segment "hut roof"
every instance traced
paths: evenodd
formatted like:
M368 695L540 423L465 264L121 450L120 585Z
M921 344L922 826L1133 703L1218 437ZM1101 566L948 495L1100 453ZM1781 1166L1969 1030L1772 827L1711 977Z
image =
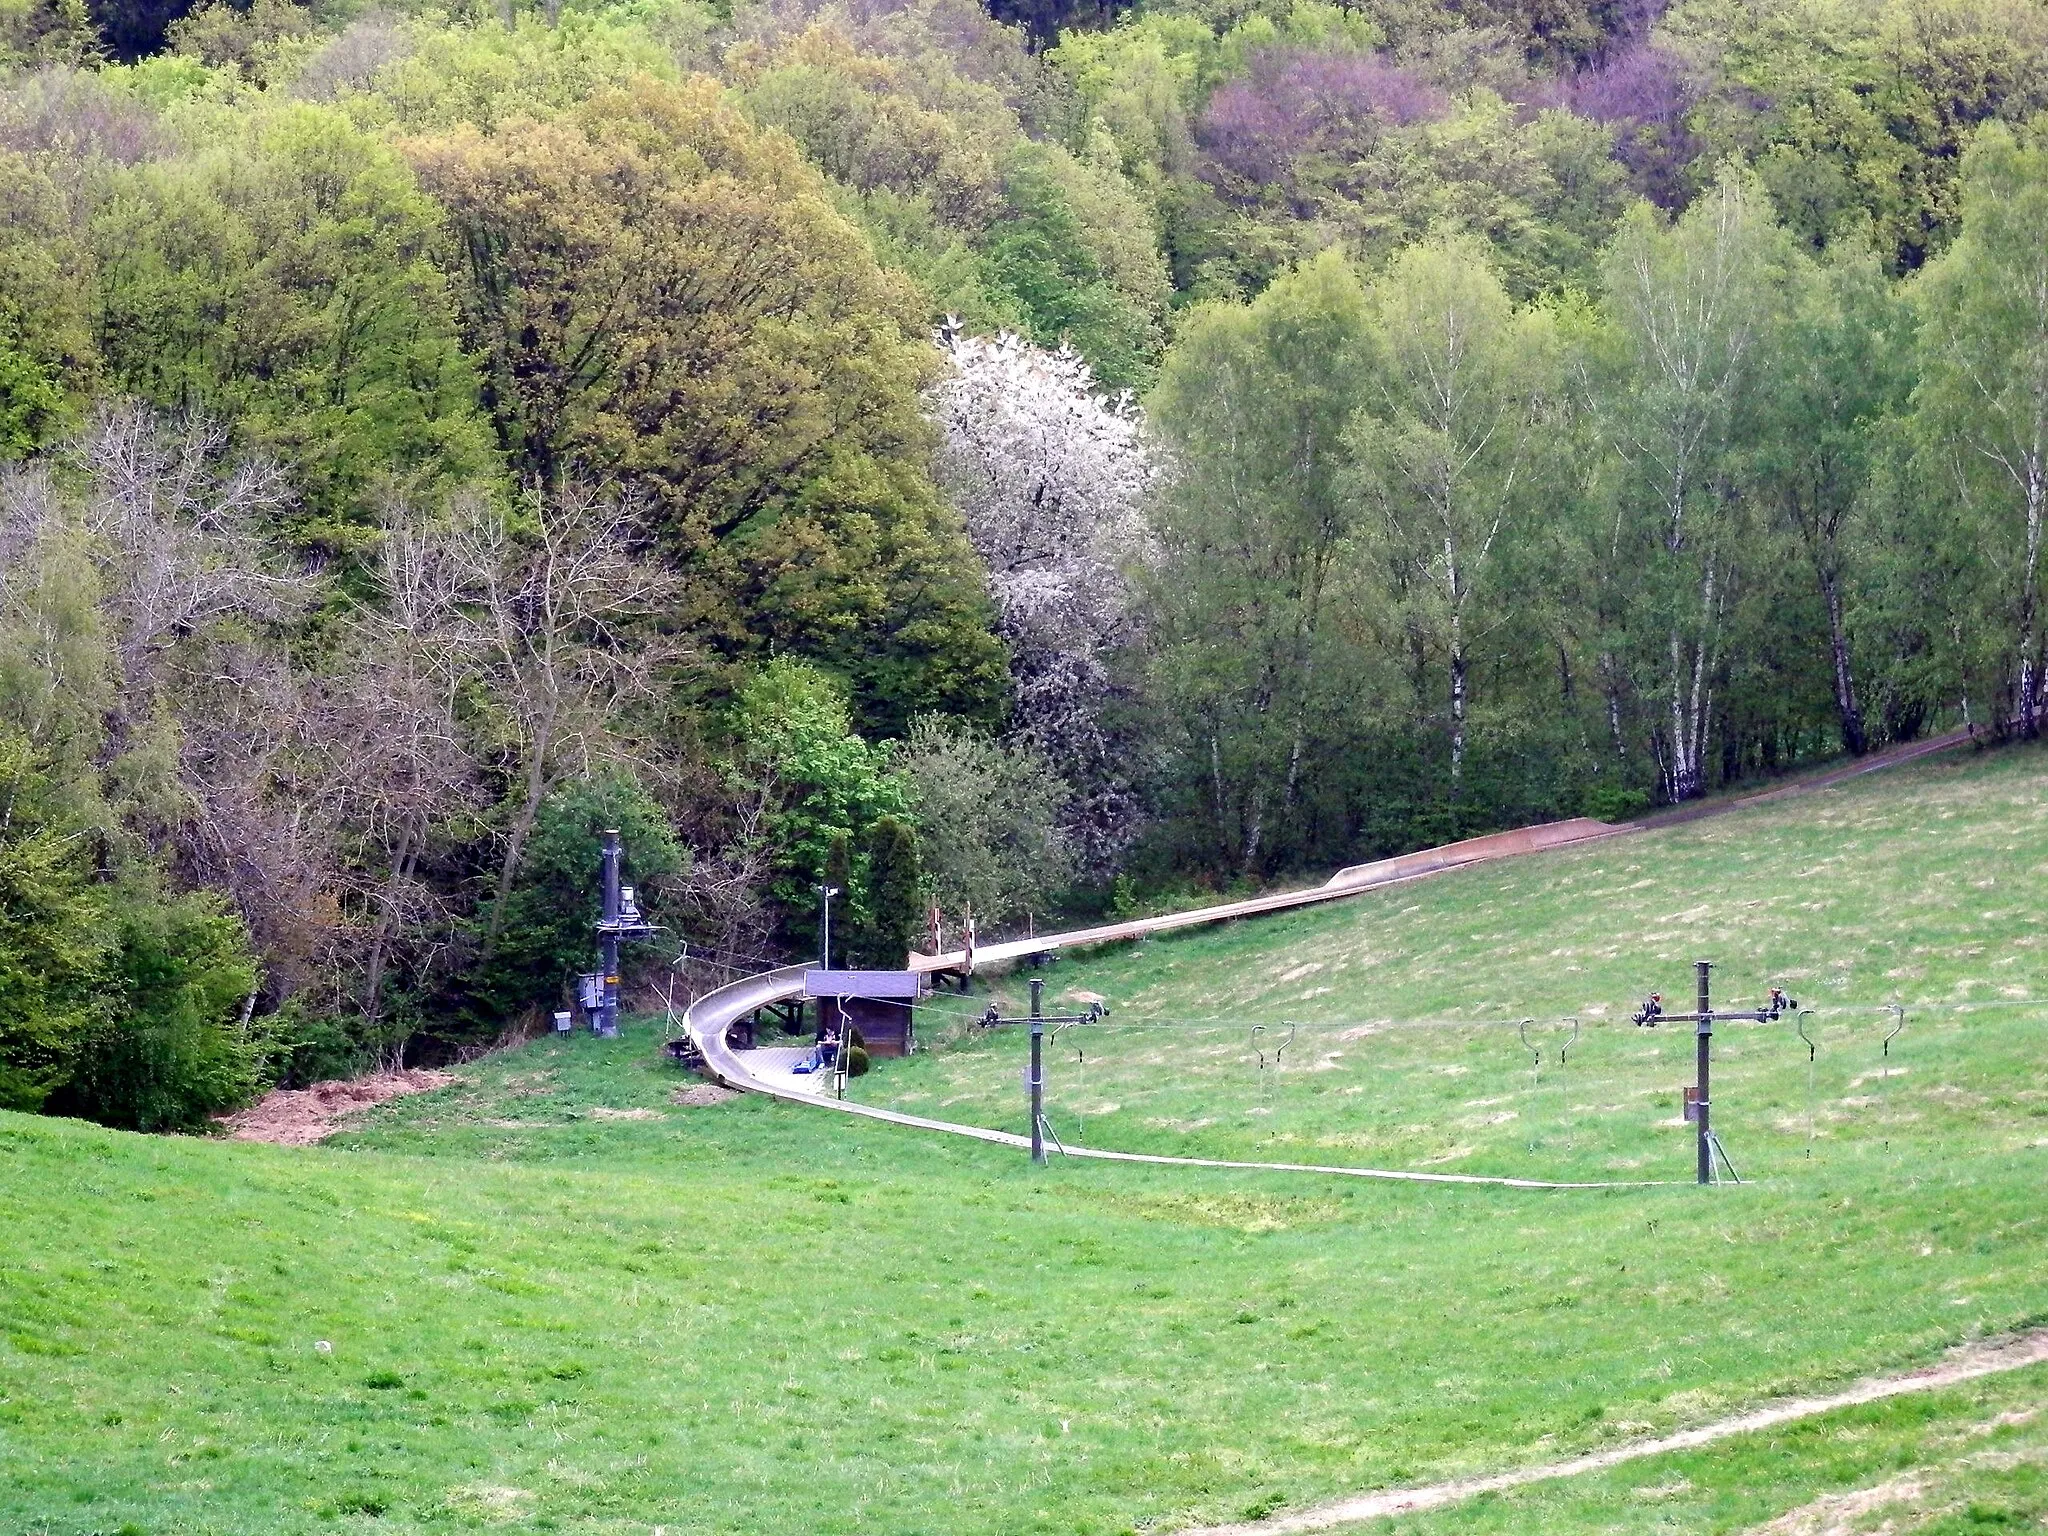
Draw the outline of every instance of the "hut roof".
M827 997L914 1000L922 995L924 978L920 973L908 971L833 970L812 969L805 973L805 997L810 998Z

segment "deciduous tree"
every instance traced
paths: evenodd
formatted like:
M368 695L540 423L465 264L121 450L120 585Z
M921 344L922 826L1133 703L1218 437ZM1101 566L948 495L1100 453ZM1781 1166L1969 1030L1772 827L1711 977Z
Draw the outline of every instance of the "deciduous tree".
M646 555L646 528L637 508L615 492L573 480L554 493L532 492L522 498L517 521L479 499L461 509L450 549L462 602L470 614L489 714L484 736L501 756L506 786L502 846L486 933L486 947L499 936L529 836L544 801L567 778L590 775L611 751L630 703L647 696L672 649L652 623L675 589L667 573Z
M1951 469L1952 492L1970 527L1980 531L1997 569L1999 589L1993 600L2007 628L2012 718L2024 735L2038 735L2042 724L2044 659L2040 588L2044 519L2048 519L2048 114L2018 132L1993 124L1979 134L1966 163L1963 232L1952 251L1930 270L1917 288L1924 372L1915 397L1916 408Z
M955 369L932 393L933 408L946 435L939 473L984 564L1013 660L1014 724L1019 736L1048 758L1073 788L1067 820L1088 871L1105 876L1134 835L1139 817L1128 758L1131 747L1114 726L1120 656L1136 634L1133 578L1154 562L1144 506L1154 478L1135 404L1101 389L1084 361L1070 348L1051 353L1012 336L968 338L949 328L940 334Z
M983 928L1046 908L1048 901L1070 883L1075 870L1073 843L1061 832L1066 789L1050 762L1025 745L1003 745L929 717L918 722L896 752L895 761L911 787L916 818L923 832L918 844L922 868L942 909L956 918L969 911Z
M1545 315L1515 312L1476 240L1451 238L1409 247L1371 290L1376 362L1355 431L1357 489L1382 515L1399 588L1409 594L1412 616L1442 655L1447 673L1453 795L1464 765L1473 644L1500 610L1499 572L1531 509L1530 461L1540 450L1541 428L1554 400L1555 359Z
M1820 260L1792 264L1786 301L1772 330L1758 385L1748 472L1780 529L1794 536L1815 581L1825 615L1828 668L1843 747L1854 756L1866 752L1871 736L1857 688L1850 610L1856 585L1868 566L1859 524L1868 513L1867 499L1881 432L1895 423L1911 385L1912 340L1908 314L1868 250L1845 241Z
M1177 750L1200 763L1207 786L1207 812L1229 866L1248 873L1261 871L1277 821L1283 839L1293 831L1311 733L1334 700L1326 664L1341 558L1358 525L1362 503L1347 480L1346 431L1371 379L1371 311L1362 285L1342 255L1331 251L1282 278L1250 305L1218 303L1189 315L1152 401L1153 418L1172 457L1156 520L1162 553L1152 593L1159 630L1155 674Z
M1682 801L1704 793L1706 753L1722 627L1738 545L1739 508L1728 476L1737 404L1757 371L1756 346L1765 331L1782 243L1754 183L1732 171L1669 227L1646 206L1626 218L1605 263L1607 313L1623 340L1630 362L1607 416L1613 443L1630 463L1641 547L1650 560L1644 593L1666 631L1666 653L1655 668L1668 719L1656 739L1669 799Z
M410 141L406 150L449 213L467 340L484 360L488 404L507 458L523 478L551 486L572 472L615 479L640 499L667 558L686 579L671 622L733 654L773 639L832 659L863 684L862 704L900 725L913 708L990 711L1002 677L956 528L948 528L927 477L930 440L917 393L934 368L917 293L884 269L786 137L754 129L708 79L677 86L638 76L626 86L599 90L571 114ZM895 631L892 656L838 654L834 646L853 625Z

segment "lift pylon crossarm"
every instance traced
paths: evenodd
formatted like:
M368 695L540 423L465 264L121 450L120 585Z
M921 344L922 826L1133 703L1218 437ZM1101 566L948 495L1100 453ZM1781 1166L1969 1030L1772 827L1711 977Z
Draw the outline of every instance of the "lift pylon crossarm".
M1799 1004L1775 987L1767 1004L1752 1009L1736 1010L1711 1009L1705 1012L1669 1013L1662 1011L1660 995L1654 993L1632 1017L1632 1022L1644 1027L1656 1027L1658 1023L1771 1022L1778 1020L1787 1012L1799 1012Z
M1105 1005L1091 1005L1091 1011L1082 1014L1029 1016L1018 1018L1002 1016L992 1003L978 1020L983 1027L1034 1023L1065 1027L1096 1023L1109 1012Z

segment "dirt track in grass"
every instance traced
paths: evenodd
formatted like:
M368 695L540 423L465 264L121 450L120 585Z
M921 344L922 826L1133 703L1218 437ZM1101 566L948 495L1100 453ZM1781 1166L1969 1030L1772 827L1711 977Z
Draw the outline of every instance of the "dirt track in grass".
M231 1139L297 1146L314 1145L340 1129L351 1116L394 1098L436 1090L456 1080L452 1073L421 1069L376 1073L358 1079L317 1083L303 1090L277 1089L253 1105L219 1120Z
M1329 1530L1367 1520L1438 1509L1483 1494L1603 1470L1656 1455L1698 1448L1721 1440L1841 1409L1914 1393L1930 1391L2048 1361L2048 1327L2005 1338L1960 1346L1939 1363L1900 1375L1868 1379L1836 1394L1786 1400L1676 1433L1552 1463L1416 1487L1378 1491L1256 1521L1183 1530L1179 1536L1284 1536Z

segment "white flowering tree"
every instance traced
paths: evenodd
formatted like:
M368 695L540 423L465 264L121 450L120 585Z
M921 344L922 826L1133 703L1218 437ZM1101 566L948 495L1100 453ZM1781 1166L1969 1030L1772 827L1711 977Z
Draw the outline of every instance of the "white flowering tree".
M1086 873L1107 874L1135 829L1137 808L1119 745L1105 717L1116 690L1111 658L1130 639L1134 612L1130 575L1151 553L1144 504L1151 475L1139 412L1127 393L1111 395L1099 389L1086 363L1069 346L1050 352L1007 334L992 338L966 337L950 321L938 338L954 365L930 402L945 435L939 473L990 573L991 586L1015 666L1017 733L1050 760L1074 790L1067 825Z

